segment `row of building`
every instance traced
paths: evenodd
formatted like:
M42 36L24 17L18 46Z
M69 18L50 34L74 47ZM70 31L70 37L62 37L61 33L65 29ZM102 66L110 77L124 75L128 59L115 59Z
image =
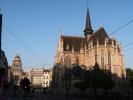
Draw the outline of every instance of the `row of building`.
M31 83L31 85L35 86L48 87L49 87L52 79L52 69L34 68L30 70L32 71L28 72L23 71L21 58L20 57L18 54L16 55L11 66L8 65L7 59L4 52L1 47L2 29L2 14L0 14L0 87L2 87L2 88L6 85L20 85L20 81L25 77L28 77Z
M48 87L52 86L51 85L52 77L52 69L36 68L35 68L31 70L30 73L30 79L32 83L33 86Z
M22 62L20 56L17 54L14 59L13 62L12 67L11 65L8 69L8 80L10 84L17 85L19 86L20 85L20 81L24 78L27 77L30 81L32 86L45 87L49 87L52 79L52 69L36 68L30 69L32 70L28 72L24 72L22 66Z

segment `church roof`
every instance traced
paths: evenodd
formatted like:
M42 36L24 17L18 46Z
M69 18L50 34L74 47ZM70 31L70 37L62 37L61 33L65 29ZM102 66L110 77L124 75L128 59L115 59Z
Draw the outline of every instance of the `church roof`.
M63 43L63 47L64 51L72 51L73 48L75 50L73 51L78 51L79 52L81 48L84 49L85 49L85 44L86 44L86 48L88 48L88 45L87 44L88 44L85 38L86 37L82 37L70 36L61 36L61 37ZM105 40L106 38L108 41L107 43L106 41L107 44L111 44L111 40L107 34L103 27L100 28L95 32L91 35L88 42L92 42L91 41L93 42L93 46L97 45L97 40L99 44L100 45L104 45L105 43Z
M61 37L63 41L63 47L64 51L72 51L72 48L74 48L74 51L80 51L80 47L81 48L85 46L85 38L83 37L67 36L61 36Z
M101 28L97 30L97 31L93 33L89 39L89 41L93 41L93 45L96 45L98 40L99 44L100 45L104 45L105 43L105 39L108 39L108 43L110 44L110 39L107 34L103 27L101 27Z

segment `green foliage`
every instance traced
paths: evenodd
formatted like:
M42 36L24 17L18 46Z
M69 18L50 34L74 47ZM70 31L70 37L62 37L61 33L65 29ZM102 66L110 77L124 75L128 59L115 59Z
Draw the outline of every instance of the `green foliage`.
M94 64L96 65L92 67L95 68L93 70L85 71L84 72L84 81L79 82L74 85L75 87L81 89L79 90L84 90L88 88L92 88L96 89L100 88L107 89L111 89L114 85L113 78L112 80L112 75L110 71L104 69L100 69L99 65L98 64Z
M133 70L129 68L127 68L126 71L126 76L127 80L129 83L131 88L133 89Z
M127 79L132 79L133 81L133 70L129 68L127 68L126 71L126 75Z
M80 91L83 91L87 89L88 87L88 85L86 81L79 81L81 82L76 82L74 85L74 87L78 88Z
M27 77L25 78L20 81L20 85L22 88L23 89L30 89L30 81Z
M114 86L112 78L112 75L110 71L106 70L100 69L98 64L97 64L93 67L95 68L91 71L90 82L91 86L96 89L98 88L109 89L113 87Z

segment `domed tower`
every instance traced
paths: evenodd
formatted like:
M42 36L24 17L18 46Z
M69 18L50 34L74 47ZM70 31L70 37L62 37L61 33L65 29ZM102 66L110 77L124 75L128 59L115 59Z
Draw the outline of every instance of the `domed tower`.
M19 83L21 79L23 71L22 68L22 63L19 55L17 54L14 59L13 61L12 68L13 81L15 85L19 85Z
M22 63L20 58L18 54L17 54L14 59L13 62L13 67L22 68Z

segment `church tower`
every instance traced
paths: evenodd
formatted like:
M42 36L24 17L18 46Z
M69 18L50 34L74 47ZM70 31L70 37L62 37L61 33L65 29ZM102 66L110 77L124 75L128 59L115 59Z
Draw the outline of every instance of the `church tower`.
M88 6L87 8L87 12L86 19L86 24L84 32L84 35L87 41L88 41L90 37L93 33L93 28L92 30L90 17Z

